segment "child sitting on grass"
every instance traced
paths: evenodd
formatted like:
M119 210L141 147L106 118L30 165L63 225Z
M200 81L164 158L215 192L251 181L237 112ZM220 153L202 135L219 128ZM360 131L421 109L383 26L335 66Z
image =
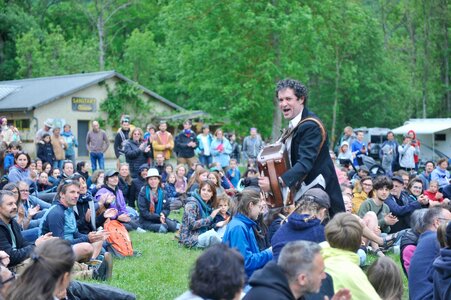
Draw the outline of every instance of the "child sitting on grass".
M232 158L229 163L229 167L226 173L226 176L230 181L235 188L237 188L238 184L239 181L241 176L240 171L237 165L237 160Z
M224 234L227 225L230 220L231 215L230 210L229 212L231 202L229 197L225 194L224 194L220 197L218 197L216 203L214 203L214 209L220 209L218 213L213 220L213 224L214 224L213 228L217 231L221 238Z
M171 211L180 209L183 205L183 203L180 198L181 194L180 193L176 191L175 183L176 181L176 177L174 173L169 173L167 176L167 180L165 186L164 184L164 189L167 197L170 203L170 209Z

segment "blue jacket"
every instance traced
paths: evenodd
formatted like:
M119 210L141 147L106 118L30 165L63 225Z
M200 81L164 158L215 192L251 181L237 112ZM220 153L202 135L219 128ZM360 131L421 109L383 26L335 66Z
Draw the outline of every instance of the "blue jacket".
M451 248L444 248L440 250L440 256L434 261L433 265L434 269L433 278L433 291L434 299L444 300L451 299Z
M434 231L426 231L420 236L417 247L412 258L408 273L409 295L409 300L420 300L433 299L433 262L438 255L440 249L437 238L437 233Z
M39 233L41 236L51 231L53 237L58 237L69 241L72 245L84 242L89 242L88 235L78 232L76 218L73 209L68 207L63 206L60 202L56 202L53 206L48 209L45 214L41 221Z
M232 178L233 169L229 168L226 173L227 178L228 178L235 188L237 188L239 180L240 180L241 176L241 174L238 167L236 167L234 176Z
M319 219L310 219L306 220L310 215L294 213L288 217L288 222L283 225L273 236L271 242L273 249L274 260L277 261L279 255L282 249L288 242L301 240L310 241L318 243L325 241L325 231L324 227Z
M221 167L224 168L228 167L230 159L230 155L232 152L232 147L230 143L227 138L223 138L220 140L215 138L212 142L210 146L211 146L211 153L213 157L213 162L217 162L221 164ZM219 150L219 148L222 148L222 151Z
M78 147L78 143L72 131L67 132L63 131L62 130L61 134L62 135L67 144L67 149L65 150L65 154L66 156L70 156L75 155L75 147Z
M10 167L14 165L14 155L13 153L9 153L5 156L4 161L4 167L5 173L7 173Z
M234 216L228 225L223 238L223 242L233 248L235 248L243 255L246 274L250 278L254 271L261 268L274 257L273 256L270 248L260 252L254 232L253 227L258 225L255 222L246 216L239 213Z
M392 194L383 202L390 208L390 212L400 220L389 228L391 228L391 233L397 232L405 229L410 228L410 219L412 212L423 207L420 202L411 199L406 192L402 191L398 200Z

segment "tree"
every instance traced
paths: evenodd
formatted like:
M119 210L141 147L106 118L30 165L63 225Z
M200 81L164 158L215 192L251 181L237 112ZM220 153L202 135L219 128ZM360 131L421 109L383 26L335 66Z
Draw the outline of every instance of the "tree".
M120 70L135 81L147 87L156 86L159 70L157 55L157 47L152 32L148 31L141 32L140 30L135 29L125 43L125 49L123 62L120 65Z
M113 22L113 18L119 11L123 10L132 5L133 1L111 0L94 0L92 4L87 2L82 2L75 0L75 4L81 5L82 10L87 16L92 26L96 29L98 38L99 64L100 71L105 69L105 63L106 53L108 42L109 24Z

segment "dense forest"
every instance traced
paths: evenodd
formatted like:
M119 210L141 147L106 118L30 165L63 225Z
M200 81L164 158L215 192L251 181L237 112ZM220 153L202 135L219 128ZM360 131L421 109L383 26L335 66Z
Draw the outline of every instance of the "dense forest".
M238 0L40 0L0 0L0 80L46 76L114 69L187 109L201 109L211 114L216 119L224 120L226 129L244 133L252 126L258 127L265 137L276 135L283 124L280 113L275 108L274 86L277 80L287 77L299 79L307 85L310 92L308 107L321 117L333 136L337 136L345 125L364 126L394 127L413 117L449 117L451 113L448 37L449 0L262 0L258 1Z

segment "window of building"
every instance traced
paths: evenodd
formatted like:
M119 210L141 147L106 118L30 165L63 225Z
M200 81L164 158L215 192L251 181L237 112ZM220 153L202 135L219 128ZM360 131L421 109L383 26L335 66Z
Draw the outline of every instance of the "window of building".
M10 123L11 121L13 125L20 131L30 131L30 119L18 119L14 120L9 120Z

